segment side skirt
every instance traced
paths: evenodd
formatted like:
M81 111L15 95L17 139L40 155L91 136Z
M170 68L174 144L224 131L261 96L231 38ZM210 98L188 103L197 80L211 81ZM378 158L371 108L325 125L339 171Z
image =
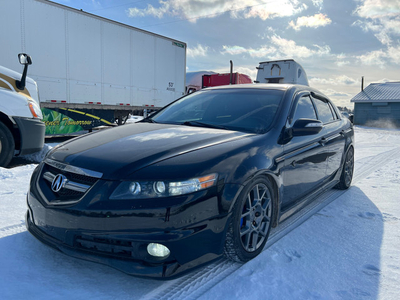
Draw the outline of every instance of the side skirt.
M336 179L328 182L321 187L313 192L309 194L284 211L281 211L281 212L278 223L283 221L307 205L320 195L324 193L324 192L333 188L333 187L340 181Z

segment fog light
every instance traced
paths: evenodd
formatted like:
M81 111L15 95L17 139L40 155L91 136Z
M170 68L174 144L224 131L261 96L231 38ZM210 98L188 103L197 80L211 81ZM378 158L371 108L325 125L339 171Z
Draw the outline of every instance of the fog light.
M170 253L170 251L168 248L161 244L155 243L151 243L147 246L147 250L150 255L157 257L163 258L167 257Z

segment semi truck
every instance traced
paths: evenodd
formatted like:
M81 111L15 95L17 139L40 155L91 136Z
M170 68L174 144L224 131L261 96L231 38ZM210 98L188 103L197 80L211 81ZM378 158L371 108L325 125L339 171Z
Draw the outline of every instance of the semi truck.
M233 84L241 84L252 83L252 79L248 75L239 73L237 72L233 73L233 63L230 59L230 73L217 73L210 71L206 71L188 72L186 75L186 94L192 93L203 88L218 86Z
M36 60L30 71L30 75L38 84L41 94L40 101L47 135L67 134L83 130L89 130L102 125L110 126L123 123L129 113L142 114L144 110L160 108L185 94L186 52L186 43L94 15L83 11L45 0L2 0L0 14L0 39L2 43L0 50L0 64L11 69L16 69L16 63L8 59L13 53L27 52Z
M18 56L21 64L24 65L23 73L21 74L0 65L0 167L6 167L14 156L24 155L36 152L41 150L44 144L45 124L41 120L43 117L40 109L38 89L36 82L27 76L28 65L32 64L32 60L30 56L22 52Z
M301 65L292 59L287 59L285 60L280 60L260 62L258 67L256 67L257 71L257 75L255 83L276 83L299 84L309 86L307 75L305 71Z

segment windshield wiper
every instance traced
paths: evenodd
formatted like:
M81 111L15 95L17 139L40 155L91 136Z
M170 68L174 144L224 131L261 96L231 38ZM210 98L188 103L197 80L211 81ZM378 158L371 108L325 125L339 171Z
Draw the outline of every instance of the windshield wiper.
M140 121L139 122L155 123L157 123L157 122L150 118L146 118Z
M230 130L227 127L219 125L210 124L197 121L185 121L182 125L190 126L203 127L210 128L221 129Z

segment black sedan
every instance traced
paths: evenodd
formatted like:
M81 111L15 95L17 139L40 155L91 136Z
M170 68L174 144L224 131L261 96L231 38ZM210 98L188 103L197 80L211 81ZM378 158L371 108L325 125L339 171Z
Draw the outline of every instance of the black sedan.
M263 249L271 229L326 190L332 188L347 189L351 184L354 161L354 134L351 122L341 114L328 98L316 90L306 86L281 84L257 84L253 85L228 86L206 89L181 98L140 122L85 135L55 147L33 173L27 198L28 208L26 219L27 228L39 240L71 256L106 264L133 275L161 278L169 278L224 256L239 262L245 262L257 256Z

